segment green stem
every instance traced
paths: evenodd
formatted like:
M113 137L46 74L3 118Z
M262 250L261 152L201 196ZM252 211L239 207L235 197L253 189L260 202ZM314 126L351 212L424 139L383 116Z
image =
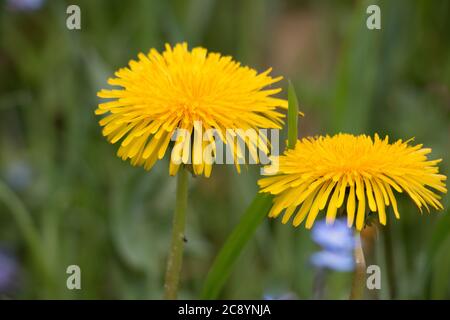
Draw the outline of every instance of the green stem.
M358 231L356 245L354 251L355 263L355 267L352 284L350 296L350 300L359 300L364 298L364 294L366 274L366 267L361 237Z
M389 285L389 289L390 299L396 299L397 293L395 281L395 269L393 253L392 246L392 241L391 228L388 223L384 229L383 237L383 241L387 271L387 276Z
M361 231L362 245L366 263L366 266L377 265L376 256L376 241L378 230L378 223L373 223L370 225L366 225L364 229ZM373 300L379 300L379 289L375 290L368 290L367 295L368 299Z
M188 187L188 172L185 167L181 167L178 173L177 178L176 203L175 211L173 220L171 245L168 258L165 281L165 289L164 298L173 300L177 298L178 285L182 266L183 253L185 238L184 232L185 232Z

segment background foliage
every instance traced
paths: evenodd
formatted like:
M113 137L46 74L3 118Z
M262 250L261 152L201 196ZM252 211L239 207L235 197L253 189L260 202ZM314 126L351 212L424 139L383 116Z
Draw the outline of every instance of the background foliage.
M343 132L389 135L391 139L415 137L415 141L433 148L433 158L444 158L441 169L448 177L450 171L450 1L350 1L202 0L182 1L75 1L82 10L82 30L70 32L65 26L67 1L47 1L37 11L12 11L6 3L0 3L0 248L13 254L19 265L15 289L0 294L4 298L161 298L174 200L175 178L168 178L168 162L161 162L150 172L132 167L115 156L116 147L105 142L93 111L98 101L96 93L117 68L124 66L140 52L154 47L161 51L165 42L189 41L190 46L200 45L229 55L261 71L273 65L275 74L291 79L296 87L301 110L307 115L299 120L299 136ZM191 178L186 251L181 292L181 298L197 298L213 258L255 194L259 169L251 166L239 176L231 166L215 166L211 179ZM266 219L240 258L222 294L222 298L260 298L291 293L302 299L311 299L315 271L308 263L309 255L317 249L306 230ZM401 221L390 219L395 261L395 277L400 298L450 298L450 239L449 196L443 198L447 212L421 215L408 200L401 203ZM332 272L327 275L327 298L348 298L350 274ZM382 31L371 31L366 28L366 7L378 2L382 15ZM66 287L66 266L78 264L82 271L82 290L69 291ZM376 241L376 259L384 271L383 234ZM383 273L380 298L388 297L388 283Z

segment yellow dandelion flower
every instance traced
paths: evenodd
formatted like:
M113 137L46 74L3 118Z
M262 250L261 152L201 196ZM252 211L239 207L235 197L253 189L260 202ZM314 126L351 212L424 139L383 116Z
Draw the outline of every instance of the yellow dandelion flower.
M287 108L287 101L272 96L282 90L278 88L265 88L279 81L283 77L269 77L270 69L258 74L255 70L241 65L229 56L222 56L218 53L208 53L206 49L199 47L193 48L190 52L185 42L172 47L166 44L165 51L161 53L152 48L147 55L140 53L137 61L129 61L129 67L121 68L115 74L115 78L108 79L108 84L121 87L120 89L102 90L98 92L98 97L110 100L100 104L95 112L98 115L106 115L99 122L103 129L102 133L112 144L121 140L117 155L124 160L129 159L132 165L143 166L148 170L174 146L173 136L177 129L183 129L187 134L184 138L179 152L183 163L192 162L191 154L194 158L202 158L201 152L206 144L211 144L214 151L217 137L201 137L201 133L214 128L223 142L227 145L226 129L257 130L261 128L282 128L284 115L277 108ZM244 139L246 146L254 155L256 150L268 153L268 141L262 136L257 142ZM212 169L212 164L201 161L193 161L193 170L195 174L209 176ZM174 176L177 172L180 164L170 161L169 173ZM236 143L232 149L236 159L241 151Z
M326 208L326 221L333 224L339 208L345 209L347 216L347 223L350 228L355 223L357 231L365 226L366 208L378 213L379 223L386 225L386 206L392 206L396 218L400 218L394 191L401 193L405 191L421 211L424 206L429 212L429 206L439 209L444 209L440 201L441 197L429 188L443 193L447 191L445 184L446 176L439 173L437 165L441 160L428 160L427 156L432 150L421 145L410 146L408 141L399 140L392 144L388 142L388 136L382 141L377 134L374 139L365 135L355 136L348 134L340 134L333 136L307 138L297 141L295 148L287 151L279 159L279 167L274 176L263 178L258 181L261 191L275 195L274 204L268 216L277 217L285 210L282 222L287 223L293 215L293 225L298 226L306 219L306 228L311 228L320 211Z

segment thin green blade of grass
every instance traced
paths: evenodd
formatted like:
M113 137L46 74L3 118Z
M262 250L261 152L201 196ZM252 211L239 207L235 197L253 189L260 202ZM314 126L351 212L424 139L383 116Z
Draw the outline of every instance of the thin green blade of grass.
M217 298L230 274L237 259L246 245L254 235L258 227L267 215L272 205L272 200L273 196L268 194L257 194L242 217L239 223L232 232L215 259L206 279L201 296L202 299L213 299ZM298 106L298 100L293 85L289 81L288 96L288 148L293 148L297 140Z
M297 131L298 125L298 113L299 115L298 101L293 84L289 80L288 91L288 146L289 150L294 148L297 140L298 130Z

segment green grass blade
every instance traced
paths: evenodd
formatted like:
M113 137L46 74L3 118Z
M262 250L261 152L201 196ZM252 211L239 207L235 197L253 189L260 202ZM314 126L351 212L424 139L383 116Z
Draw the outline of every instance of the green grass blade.
M257 194L252 202L244 214L241 220L229 237L217 256L207 276L201 297L203 299L216 299L232 270L233 266L246 244L254 234L257 228L262 222L267 215L272 205L272 196L267 194ZM298 100L293 85L289 81L288 96L288 148L294 148L297 140L298 108Z
M294 88L290 80L289 82L288 91L288 148L293 149L296 143L298 135L298 113L299 115L298 100Z
M229 237L217 256L207 276L201 297L203 299L216 299L231 272L234 264L246 244L254 234L257 228L262 222L267 215L272 205L272 196L267 194L257 194L256 196L244 214L239 223Z

